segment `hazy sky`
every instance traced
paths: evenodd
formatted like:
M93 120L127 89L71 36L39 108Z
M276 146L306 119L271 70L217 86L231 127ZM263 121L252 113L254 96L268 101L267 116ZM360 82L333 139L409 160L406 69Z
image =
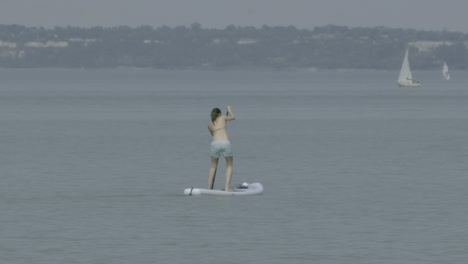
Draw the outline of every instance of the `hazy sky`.
M353 26L380 26L435 30L445 30L468 32L468 0L0 0L0 24L17 24L29 26L40 26L47 27L72 25L84 27L97 26L112 26L125 25L132 26L149 25L157 27L164 25L171 26L183 25L187 26L195 22L200 22L204 28L223 28L229 25L248 26L276 25L287 26L292 25L300 28L311 29L316 26L321 26L329 24Z

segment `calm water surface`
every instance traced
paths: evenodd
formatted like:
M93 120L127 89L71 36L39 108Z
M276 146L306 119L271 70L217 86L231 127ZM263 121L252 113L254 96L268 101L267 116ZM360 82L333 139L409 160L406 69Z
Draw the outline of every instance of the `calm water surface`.
M465 263L468 258L468 132L468 72L453 72L451 81L443 80L440 72L416 72L415 76L423 82L423 88L396 88L397 72L372 71L282 72L220 72L160 71L125 69L105 70L14 70L0 69L0 263L123 263L412 263ZM265 188L264 195L248 197L184 197L183 188L207 186L210 136L206 127L212 107L224 108L230 103L238 118L228 128L235 154L233 183L262 182ZM224 162L221 162L216 182L218 189L224 184Z

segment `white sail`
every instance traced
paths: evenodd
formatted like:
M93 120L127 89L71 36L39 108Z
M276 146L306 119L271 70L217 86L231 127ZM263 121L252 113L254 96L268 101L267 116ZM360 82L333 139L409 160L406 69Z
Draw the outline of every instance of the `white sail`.
M405 53L405 54L399 75L398 80L398 85L404 87L416 87L421 86L419 82L413 79L412 73L410 67L408 56L408 48Z
M405 55L401 68L398 80L400 82L405 82L409 79L412 79L412 75L409 63L408 56L408 48L405 53Z
M444 77L446 80L450 80L450 75L448 69L448 67L445 61L444 63L442 72Z

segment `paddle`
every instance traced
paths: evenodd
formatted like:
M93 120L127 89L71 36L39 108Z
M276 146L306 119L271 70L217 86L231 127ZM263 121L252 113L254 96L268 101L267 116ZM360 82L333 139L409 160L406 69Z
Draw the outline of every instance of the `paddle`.
M217 168L214 173L212 183L211 181L211 186L210 187L212 188L209 188L213 190L216 176Z

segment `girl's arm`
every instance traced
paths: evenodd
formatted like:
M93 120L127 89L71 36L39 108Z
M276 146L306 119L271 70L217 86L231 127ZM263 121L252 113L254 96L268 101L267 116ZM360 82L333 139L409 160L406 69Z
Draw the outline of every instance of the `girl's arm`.
M228 121L235 120L235 116L234 113L233 113L230 105L228 105L227 108L227 115L225 119L226 120Z
M208 129L211 135L212 136L213 136L213 132L210 125L208 125Z

